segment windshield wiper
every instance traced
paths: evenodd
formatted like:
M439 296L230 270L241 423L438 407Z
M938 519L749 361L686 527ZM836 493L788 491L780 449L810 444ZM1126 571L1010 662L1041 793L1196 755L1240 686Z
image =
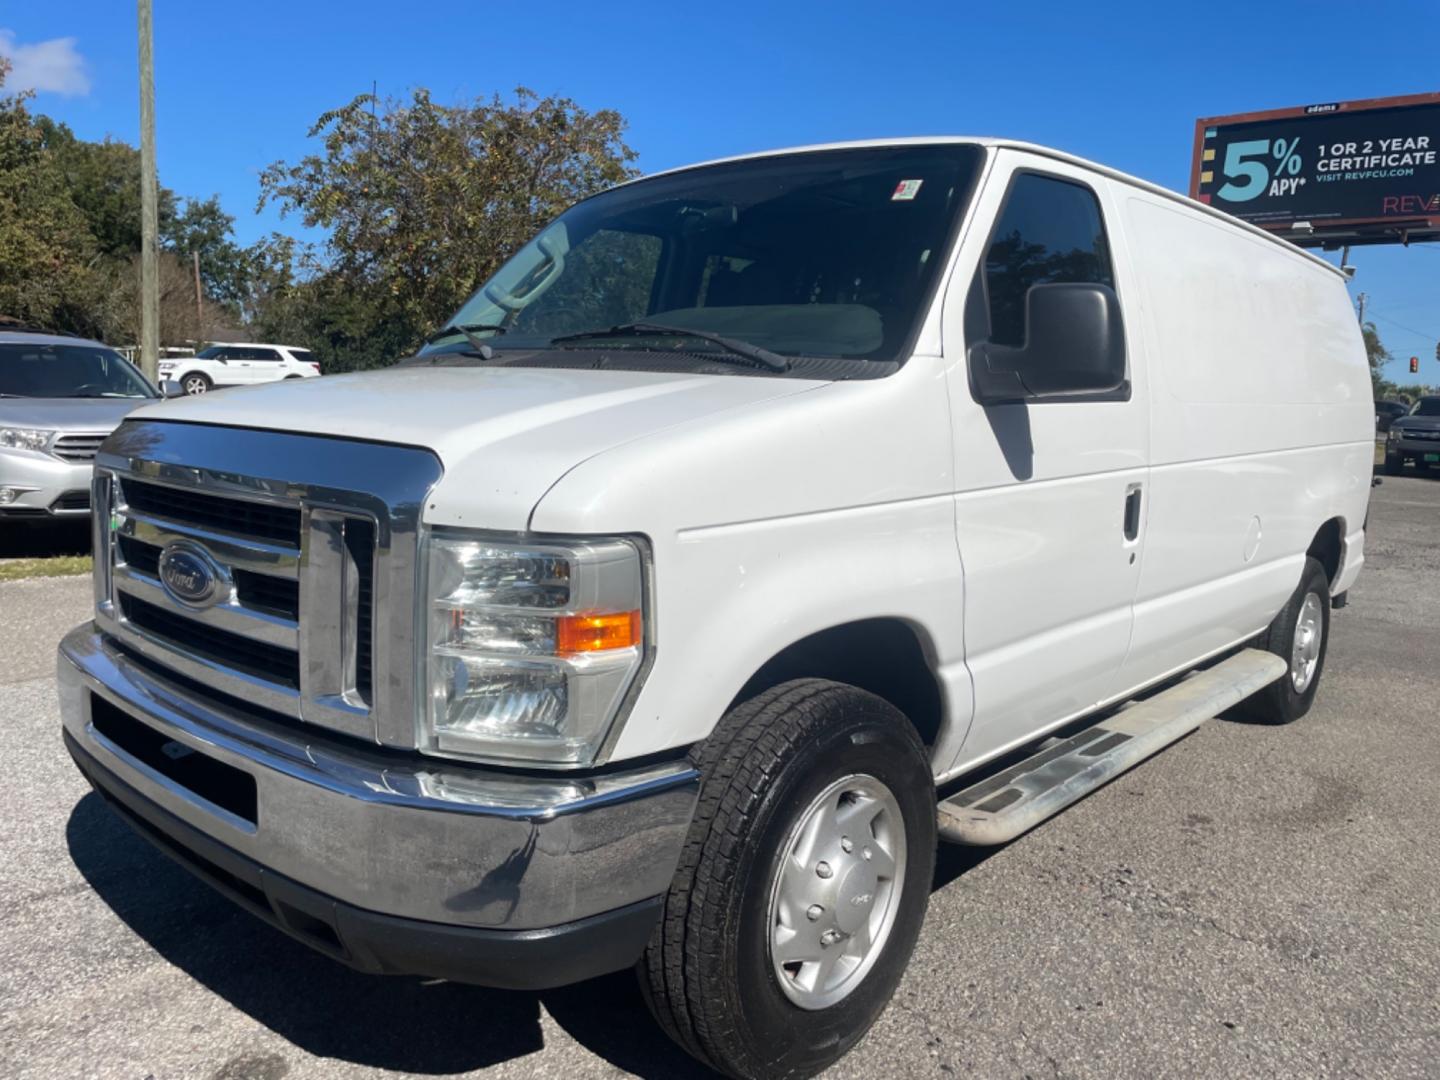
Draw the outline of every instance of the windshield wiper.
M430 344L458 333L463 335L473 348L475 353L485 360L490 360L494 354L491 346L476 336L477 332L489 331L496 333L507 333L508 327L498 324L489 324L474 323L470 324L453 324L443 327L425 338L425 344Z
M789 362L783 357L767 349L744 341L703 330L684 328L642 321L615 326L608 329L579 332L559 336L551 340L550 345L595 338L647 335L670 335L696 338L717 344L732 354L746 359L773 371L784 372L789 370Z

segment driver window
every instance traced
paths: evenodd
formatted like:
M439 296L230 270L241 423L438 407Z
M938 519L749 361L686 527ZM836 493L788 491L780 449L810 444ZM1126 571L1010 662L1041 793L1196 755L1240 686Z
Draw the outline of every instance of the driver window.
M983 269L990 324L989 340L998 345L1020 347L1024 345L1026 300L1030 287L1051 283L1090 283L1114 287L1113 271L1100 207L1093 192L1081 184L1033 173L1021 173L1015 177L988 249Z

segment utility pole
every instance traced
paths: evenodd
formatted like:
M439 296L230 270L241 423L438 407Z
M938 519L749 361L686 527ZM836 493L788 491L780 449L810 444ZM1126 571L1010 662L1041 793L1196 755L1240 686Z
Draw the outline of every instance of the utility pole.
M196 333L197 345L202 338L204 329L199 255L198 250L192 252L193 261L195 296L197 322L196 327Z
M141 199L142 221L141 270L141 323L140 364L142 372L153 383L158 379L159 326L158 251L158 185L155 150L153 59L153 0L137 0L138 11L141 145Z
M1363 291L1357 295L1358 313L1358 321L1363 328L1365 321L1365 309L1367 296Z

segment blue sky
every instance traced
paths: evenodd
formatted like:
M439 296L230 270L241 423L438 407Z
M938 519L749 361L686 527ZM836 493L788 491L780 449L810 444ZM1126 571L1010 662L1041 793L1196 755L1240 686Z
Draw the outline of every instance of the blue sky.
M419 85L446 101L526 87L621 111L631 123L628 139L647 171L738 152L811 142L892 135L996 134L1048 143L1183 191L1187 181L1195 117L1319 102L1440 90L1433 1L1360 4L1323 1L1204 5L1031 3L724 3L491 4L195 0L155 0L158 157L161 181L183 195L220 195L242 242L297 224L254 212L260 168L277 159L295 160L308 151L307 130L318 114L378 85L382 95L402 96ZM82 137L139 140L134 4L112 0L0 1L0 50L40 92L34 107L69 123ZM1357 249L1355 291L1364 290L1383 338L1399 359L1389 374L1406 382L1408 356L1420 356L1422 380L1440 383L1440 245Z

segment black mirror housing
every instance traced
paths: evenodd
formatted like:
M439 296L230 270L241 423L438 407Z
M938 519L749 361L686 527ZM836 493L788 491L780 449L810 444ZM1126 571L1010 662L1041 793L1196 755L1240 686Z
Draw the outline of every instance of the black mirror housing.
M1026 295L1025 342L1018 347L982 342L970 350L970 371L977 399L986 404L1031 399L1112 393L1124 388L1126 381L1126 353L1123 322L1118 298L1111 287L1089 283L1056 283L1031 286Z

